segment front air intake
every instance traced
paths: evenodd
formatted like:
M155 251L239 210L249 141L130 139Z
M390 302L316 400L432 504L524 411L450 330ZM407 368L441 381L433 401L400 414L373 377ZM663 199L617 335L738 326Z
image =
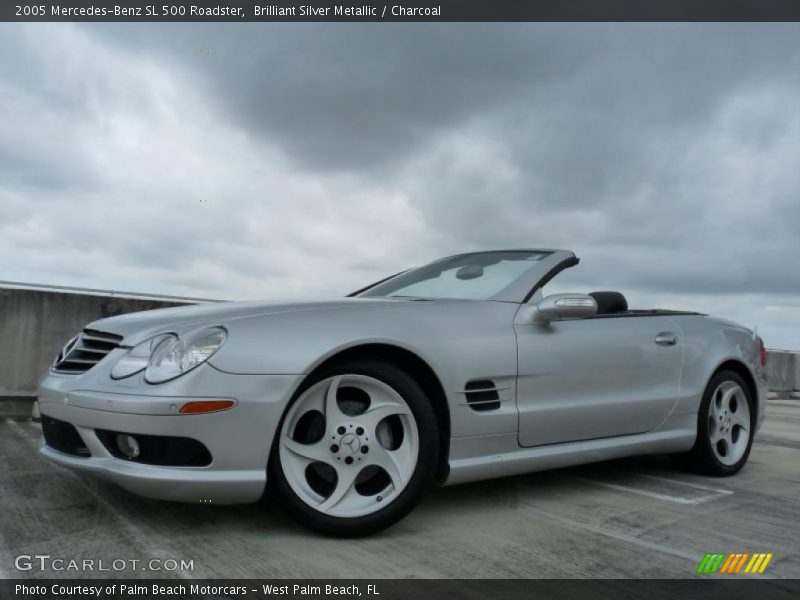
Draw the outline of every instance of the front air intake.
M85 329L81 334L62 349L52 367L52 372L64 374L78 374L86 372L99 362L110 352L118 347L123 338L115 334L93 330Z
M103 430L98 429L94 432L110 454L117 458L149 465L184 467L201 467L208 466L213 460L207 447L197 440L181 437L150 435Z
M89 451L75 427L68 423L43 415L41 423L43 435L47 446L63 453L79 457L87 457L91 456L91 452Z
M465 395L467 403L473 410L481 412L495 410L500 408L500 398L498 392L498 388L492 380L474 380L467 383L465 387Z

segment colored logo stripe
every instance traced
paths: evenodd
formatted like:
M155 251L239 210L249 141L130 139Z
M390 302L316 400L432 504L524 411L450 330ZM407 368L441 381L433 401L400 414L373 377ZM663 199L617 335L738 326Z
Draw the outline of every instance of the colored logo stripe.
M739 573L744 565L748 557L750 556L749 553L743 553L735 568L735 573Z
M720 570L721 573L729 573L731 566L739 560L740 556L739 554L731 553L733 554L728 554L727 558L724 562Z
M725 554L713 553L714 554L707 553L697 569L697 573L716 573L726 555Z
M738 573L741 569L749 555L749 553L734 553L728 555L728 558L725 562L720 572L730 574Z
M708 574L718 573L725 574L737 574L741 572L744 566L744 573L751 574L759 574L763 573L774 555L773 553L734 553L727 554L718 553L706 553L703 559L699 565L696 572Z
M747 573L763 573L773 556L773 553L757 553L753 555L744 572Z

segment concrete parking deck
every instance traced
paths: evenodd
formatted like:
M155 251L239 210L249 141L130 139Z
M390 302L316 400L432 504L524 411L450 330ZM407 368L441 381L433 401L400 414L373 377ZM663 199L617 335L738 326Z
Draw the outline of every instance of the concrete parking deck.
M156 502L135 497L105 482L75 475L46 461L36 453L39 431L33 421L0 421L0 577L77 577L108 576L109 572L49 571L18 572L13 565L15 555L47 554L54 558L110 560L193 559L195 570L178 574L184 577L326 578L331 577L480 577L503 578L542 577L692 577L705 552L774 552L765 576L800 578L800 401L770 401L766 422L758 436L748 465L738 476L722 480L678 472L665 457L637 458L434 490L407 519L383 534L360 540L330 540L301 529L268 502L240 507L220 507ZM114 576L162 577L170 574L127 569Z

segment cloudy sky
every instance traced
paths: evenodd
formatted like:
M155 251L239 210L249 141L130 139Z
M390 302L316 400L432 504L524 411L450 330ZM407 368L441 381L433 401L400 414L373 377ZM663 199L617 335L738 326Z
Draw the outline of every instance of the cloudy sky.
M625 292L634 307L696 308L757 326L770 347L800 348L800 25L789 24L2 24L0 33L0 279L29 282L232 299L337 296L390 273L448 254L479 249L530 246L570 248L583 258L580 266L563 275L563 284L579 291L614 288Z

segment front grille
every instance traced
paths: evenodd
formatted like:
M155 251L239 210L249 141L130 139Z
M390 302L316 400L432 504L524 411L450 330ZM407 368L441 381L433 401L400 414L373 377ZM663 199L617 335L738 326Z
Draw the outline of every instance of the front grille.
M89 457L91 454L74 426L68 423L43 415L41 423L44 438L47 445L48 446L60 452L80 457Z
M67 344L58 355L52 369L55 373L77 374L86 372L103 359L109 352L118 347L123 337L119 335L89 329L85 329L81 334Z

